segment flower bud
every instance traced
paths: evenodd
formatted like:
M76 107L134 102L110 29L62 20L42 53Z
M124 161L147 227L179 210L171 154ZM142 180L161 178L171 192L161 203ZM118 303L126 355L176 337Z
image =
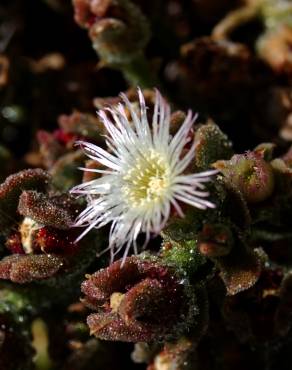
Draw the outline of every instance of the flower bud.
M89 30L89 35L92 41L94 49L97 51L103 63L113 65L128 63L143 51L149 40L150 34L149 26L146 19L138 7L129 0L120 0L116 1L110 0L74 0L73 2L75 13L75 19L78 24Z
M247 202L254 203L260 202L270 197L274 189L274 177L271 165L262 158L258 153L252 152L248 152L244 154L235 155L228 161L217 161L214 165L214 167L221 171L228 181L235 187L240 190Z

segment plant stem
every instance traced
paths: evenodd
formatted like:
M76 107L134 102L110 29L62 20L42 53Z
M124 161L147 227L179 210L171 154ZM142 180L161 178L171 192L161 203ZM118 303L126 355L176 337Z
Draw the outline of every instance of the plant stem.
M120 68L124 74L125 78L129 81L130 84L134 86L138 86L142 88L152 88L159 85L157 76L151 70L149 64L145 58L141 53L129 63L122 66Z

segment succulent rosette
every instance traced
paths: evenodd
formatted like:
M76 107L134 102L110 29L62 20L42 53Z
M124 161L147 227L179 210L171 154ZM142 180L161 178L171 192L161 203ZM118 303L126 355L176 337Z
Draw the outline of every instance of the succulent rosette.
M82 291L85 296L84 303L95 312L88 316L87 321L91 333L101 339L137 342L147 342L173 336L177 336L198 318L200 309L196 307L196 299L191 287L177 275L173 269L167 266L161 261L145 257L132 256L126 259L122 268L122 260L115 262L109 267L87 276L87 280L82 283ZM161 316L161 312L165 313Z
M1 286L9 283L15 284L15 289L25 289L38 296L39 300L48 303L50 294L59 295L65 284L81 279L84 270L95 257L95 247L88 248L88 244L75 243L77 235L71 227L75 217L82 206L67 194L54 193L50 186L51 176L42 169L29 169L9 176L0 187L1 197L1 219L2 235L5 245L1 249L0 272ZM71 295L79 291L73 287L65 293ZM60 301L64 298L65 294L59 296ZM94 247L96 242L92 241Z

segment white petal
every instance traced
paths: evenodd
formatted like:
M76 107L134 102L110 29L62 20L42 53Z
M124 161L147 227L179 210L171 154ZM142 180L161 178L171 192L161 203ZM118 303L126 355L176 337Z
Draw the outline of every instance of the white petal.
M99 173L102 177L77 186L70 191L74 194L87 196L88 207L80 213L75 222L76 227L84 226L85 230L78 239L80 239L93 228L100 228L107 224L111 223L109 238L109 248L112 260L123 250L122 264L131 248L138 253L137 239L140 232L145 232L145 244L149 241L150 235L159 233L169 219L172 206L180 216L184 216L180 203L185 203L203 210L216 206L208 200L209 193L205 189L205 185L218 171L211 170L200 173L184 174L195 154L196 145L194 141L187 153L182 155L190 139L190 131L196 118L189 110L184 122L171 140L169 132L171 112L170 107L157 90L151 127L150 128L147 116L147 109L142 91L138 89L140 112L136 112L136 107L129 100L125 94L121 94L124 105L120 103L115 107L100 111L99 115L104 124L107 131L106 142L109 152L98 146L83 141L77 142L84 150L87 156L104 166L100 169L80 168L85 171ZM128 118L125 108L129 111L131 119Z

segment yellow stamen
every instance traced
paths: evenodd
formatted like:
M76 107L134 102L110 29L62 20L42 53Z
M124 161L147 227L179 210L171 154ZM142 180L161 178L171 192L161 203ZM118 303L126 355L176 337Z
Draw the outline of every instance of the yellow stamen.
M169 167L166 160L160 155L162 154L152 151L138 158L131 168L123 177L125 184L123 188L124 195L132 207L137 207L142 206L148 203L154 203L162 200L167 188L169 187L169 180L170 174Z

